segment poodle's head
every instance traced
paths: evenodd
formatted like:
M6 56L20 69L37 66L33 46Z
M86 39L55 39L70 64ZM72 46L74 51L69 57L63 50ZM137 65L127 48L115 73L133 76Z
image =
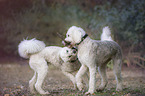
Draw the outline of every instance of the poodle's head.
M65 43L69 44L70 45L75 46L75 44L80 43L83 37L83 35L84 37L86 33L85 32L82 28L74 26L73 26L69 28L66 34ZM65 45L65 44L64 43L64 45Z
M63 47L61 51L60 50L60 55L61 59L65 62L69 62L77 59L77 48L73 47L74 48Z

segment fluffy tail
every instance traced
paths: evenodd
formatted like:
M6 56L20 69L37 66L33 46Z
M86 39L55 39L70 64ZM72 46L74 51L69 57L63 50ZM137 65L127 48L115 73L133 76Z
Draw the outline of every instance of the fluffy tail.
M113 39L111 37L111 32L109 27L107 26L103 28L103 31L101 35L101 41L107 40L108 41L113 41Z
M45 43L42 41L37 40L34 38L30 40L25 40L21 41L21 42L18 46L18 52L21 57L25 58L29 58L29 55L34 54L38 52L39 52L45 48Z

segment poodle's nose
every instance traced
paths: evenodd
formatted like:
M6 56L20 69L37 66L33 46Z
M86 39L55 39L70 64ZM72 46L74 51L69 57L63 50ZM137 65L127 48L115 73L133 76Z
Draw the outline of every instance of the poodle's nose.
M76 47L72 47L74 55L77 51L77 48Z
M76 50L73 50L74 55L76 52Z

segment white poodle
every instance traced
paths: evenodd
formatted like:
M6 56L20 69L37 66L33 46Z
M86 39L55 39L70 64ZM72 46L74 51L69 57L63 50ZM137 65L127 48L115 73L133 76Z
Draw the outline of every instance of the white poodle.
M111 40L108 41L108 38L107 40L103 39L101 41L93 40L90 38L82 28L74 26L71 26L67 32L65 40L66 45L71 44L72 46L77 45L78 47L78 58L80 62L82 65L77 74L76 75L77 88L78 86L79 90L83 90L82 77L86 72L89 68L90 77L89 82L89 88L88 92L85 93L88 94L93 94L96 88L96 77L97 67L99 70L99 72L101 76L101 84L97 90L103 90L107 84L106 67L107 61L108 63L111 59L113 60L114 68L113 68L116 80L117 80L117 85L116 90L122 90L122 81L121 72L122 58L122 54L120 46L115 42ZM110 31L108 27L107 27L102 31L106 30Z
M25 58L29 58L30 59L29 62L30 67L35 71L34 75L30 81L29 82L30 91L31 93L35 93L35 89L41 94L49 94L49 92L45 92L41 87L44 80L47 74L48 68L47 62L52 64L61 69L65 76L66 75L73 83L75 88L76 83L75 81L75 77L72 73L72 72L77 71L80 67L81 66L77 58L76 53L77 55L77 50L75 48L71 49L67 47L61 47L53 46L45 47L45 44L41 41L34 39L30 39L32 40L25 40L20 43L18 47L18 51L21 57Z

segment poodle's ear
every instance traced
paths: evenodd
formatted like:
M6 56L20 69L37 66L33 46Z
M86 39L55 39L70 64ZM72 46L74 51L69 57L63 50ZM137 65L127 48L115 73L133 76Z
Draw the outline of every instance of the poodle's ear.
M86 34L84 30L80 27L78 27L74 29L73 35L73 39L75 43L79 43L84 35Z

